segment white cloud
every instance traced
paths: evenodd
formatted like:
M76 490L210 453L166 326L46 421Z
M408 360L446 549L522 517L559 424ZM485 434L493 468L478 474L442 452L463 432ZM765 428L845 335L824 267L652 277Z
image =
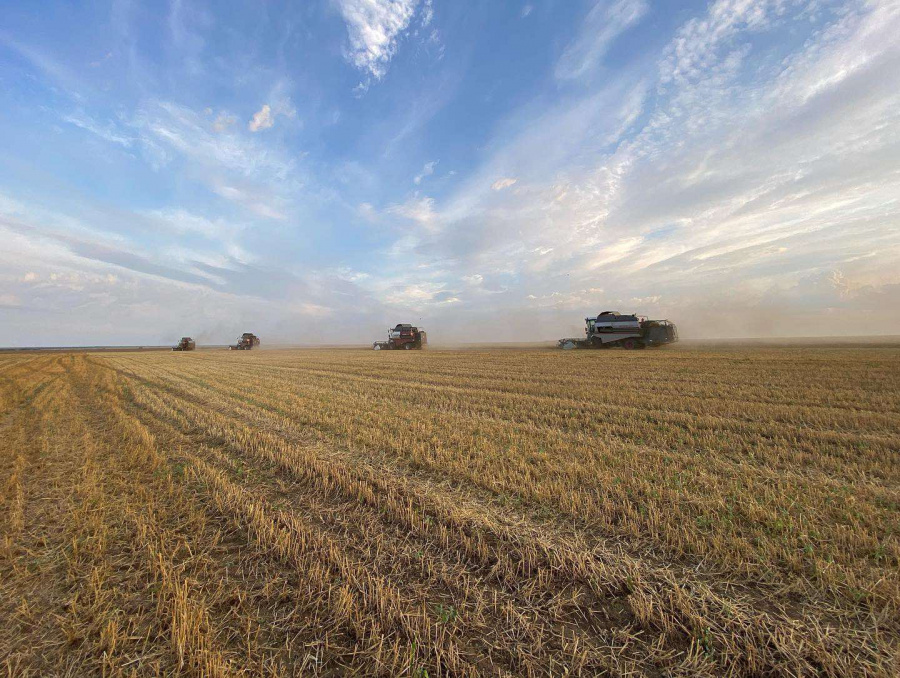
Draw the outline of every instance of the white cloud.
M434 13L433 6L433 0L424 0L423 6L421 14L421 25L425 27L429 26L433 20Z
M517 183L518 179L516 178L505 177L497 180L492 183L491 187L493 191L501 191L514 185Z
M410 285L397 289L388 292L385 297L385 302L391 305L417 307L426 304L439 301L437 297L444 289L446 285L442 283L426 283Z
M269 104L264 104L262 108L253 115L252 119L248 125L248 129L252 132L258 132L262 130L271 128L274 124L274 118Z
M423 197L415 197L402 204L394 205L385 210L388 214L400 216L413 221L427 231L436 232L439 227L439 222L438 215L434 208L435 203L433 198L425 196Z
M336 0L347 27L349 38L349 48L346 54L348 61L378 81L384 77L389 63L396 51L398 42L408 28L417 8L419 0Z
M418 185L421 184L422 180L434 173L435 168L439 161L433 161L425 163L422 170L413 180L414 184Z
M785 12L785 0L715 0L704 17L692 19L682 26L667 48L661 67L660 81L664 84L669 82L709 76L710 70L718 61L716 53L719 48L742 30L757 31L769 26L773 20Z
M533 9L533 5L529 4L525 4L522 9L521 12L521 17L524 18L528 16L532 13Z

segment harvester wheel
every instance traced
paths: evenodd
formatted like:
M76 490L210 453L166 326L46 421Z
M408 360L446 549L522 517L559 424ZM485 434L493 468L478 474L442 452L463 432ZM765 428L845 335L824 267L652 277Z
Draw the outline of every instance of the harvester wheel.
M404 345L404 350L411 350L412 348L412 344L408 343L407 343L405 344Z
M623 348L629 350L635 350L638 346L636 340L632 338L628 338L624 340L623 339L622 344Z

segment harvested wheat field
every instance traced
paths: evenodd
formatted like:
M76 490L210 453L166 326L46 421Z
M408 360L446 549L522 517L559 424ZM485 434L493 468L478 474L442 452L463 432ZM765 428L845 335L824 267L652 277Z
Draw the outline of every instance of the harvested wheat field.
M444 351L380 353L349 350L226 351L0 355L0 663L4 675L247 675L520 676L605 675L896 675L900 643L900 348L733 348L647 351Z

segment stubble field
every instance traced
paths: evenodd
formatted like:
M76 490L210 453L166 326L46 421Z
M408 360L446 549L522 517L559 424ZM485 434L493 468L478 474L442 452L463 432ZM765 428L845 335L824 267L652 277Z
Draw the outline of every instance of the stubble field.
M326 675L440 676L683 675L897 675L900 636L900 348L734 348L575 352L533 350L390 352L336 350L164 353L0 354L0 670L5 675Z

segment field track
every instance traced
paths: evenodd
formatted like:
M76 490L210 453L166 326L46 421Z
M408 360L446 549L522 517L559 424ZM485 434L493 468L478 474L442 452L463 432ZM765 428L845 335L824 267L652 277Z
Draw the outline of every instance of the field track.
M219 351L122 353L0 354L0 676L292 675L475 676L899 675L900 663L900 348L733 348L648 351L480 351L370 352L349 350Z

